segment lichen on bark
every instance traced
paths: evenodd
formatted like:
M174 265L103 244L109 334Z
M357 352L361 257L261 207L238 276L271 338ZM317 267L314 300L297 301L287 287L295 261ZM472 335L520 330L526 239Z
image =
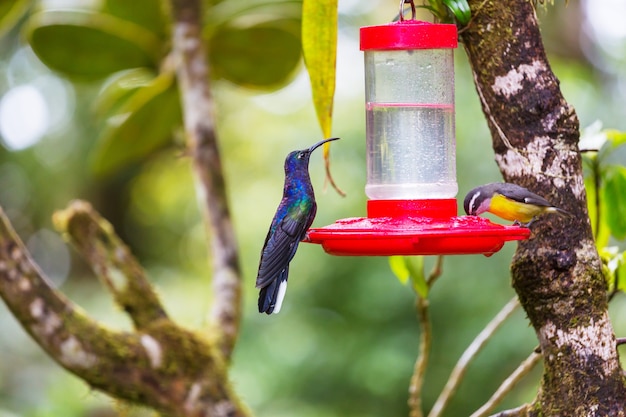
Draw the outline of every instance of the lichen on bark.
M85 202L74 202L63 213L66 237L78 247L96 271L102 271L111 259L117 259L117 265L128 284L123 287L131 293L119 294L120 288L107 285L118 301L133 318L138 331L134 332L115 331L95 321L51 285L49 281L33 261L0 208L0 295L14 315L42 348L62 366L82 379L90 386L123 400L144 405L169 415L189 417L236 417L248 414L235 395L228 381L227 363L216 344L196 333L181 327L168 318L154 292L133 256L114 233L113 228ZM148 301L142 299L143 293L139 289L147 290ZM137 308L146 308L147 315L137 312Z

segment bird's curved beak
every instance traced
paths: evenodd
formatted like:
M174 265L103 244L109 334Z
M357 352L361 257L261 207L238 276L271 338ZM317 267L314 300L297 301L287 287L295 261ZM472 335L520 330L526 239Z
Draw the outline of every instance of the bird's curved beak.
M315 144L309 148L309 152L313 152L314 150L322 145L327 142L337 140L341 138L335 137L333 138L331 138L325 139Z

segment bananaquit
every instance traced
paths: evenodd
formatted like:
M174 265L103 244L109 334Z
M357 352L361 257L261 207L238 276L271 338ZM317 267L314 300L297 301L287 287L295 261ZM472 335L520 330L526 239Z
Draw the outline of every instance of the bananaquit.
M489 212L498 216L504 219L514 221L514 224L529 227L534 220L536 216L545 213L557 213L563 215L572 216L569 212L554 206L542 197L529 191L525 188L511 183L490 183L472 189L466 196L464 200L464 209L467 214L472 215L478 215L485 212Z

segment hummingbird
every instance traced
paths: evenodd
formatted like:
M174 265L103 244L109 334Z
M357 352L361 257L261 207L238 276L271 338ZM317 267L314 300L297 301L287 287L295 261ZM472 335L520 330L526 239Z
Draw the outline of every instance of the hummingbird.
M256 288L260 289L258 304L259 312L269 314L276 313L280 311L287 287L289 264L296 252L299 243L305 236L315 217L317 207L308 169L310 156L313 151L325 143L340 138L330 138L321 141L306 149L294 151L288 154L285 161L285 179L283 196L269 229L261 254L258 273L256 280Z

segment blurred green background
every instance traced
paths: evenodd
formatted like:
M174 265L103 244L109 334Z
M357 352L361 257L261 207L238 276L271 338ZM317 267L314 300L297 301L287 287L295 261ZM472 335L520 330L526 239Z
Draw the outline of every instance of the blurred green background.
M311 101L307 75L300 64L286 86L273 92L245 89L224 79L213 82L221 150L245 280L245 311L240 338L232 363L232 383L257 416L407 416L407 391L419 342L412 289L401 285L389 270L386 257L329 257L316 245L302 244L292 264L289 290L281 314L269 317L257 314L254 284L260 252L268 227L282 193L284 156L291 150L306 147L321 138ZM162 297L170 315L191 328L202 328L211 302L210 271L205 234L187 156L182 146L160 150L147 160L118 169L108 175L95 175L92 164L103 126L94 114L94 103L102 86L102 80L67 81L41 63L24 40L25 16L18 16L16 25L0 39L0 203L37 260L59 288L91 314L111 326L130 329L129 320L115 306L84 263L52 231L50 215L76 197L91 201L112 223L142 262ZM589 0L537 9L552 67L560 80L565 97L575 107L583 127L601 119L605 127L626 130L626 28L618 18L626 13L626 5L608 0ZM358 46L358 26L387 23L397 11L397 1L340 0L338 70L333 135L343 138L332 146L332 168L336 181L348 194L344 199L324 184L321 152L311 158L311 176L317 191L318 213L314 225L323 226L341 218L365 215L365 134L362 54ZM507 269L516 244L510 243L493 257L459 256L445 258L443 275L431 291L431 315L434 331L433 353L424 389L424 404L429 410L459 355L489 320L513 295ZM76 416L149 415L147 411L119 405L61 369L35 345L0 303L0 416ZM523 312L517 311L474 362L445 416L467 416L488 399L497 386L537 344ZM490 139L462 47L456 52L457 169L461 199L475 185L501 179L493 159ZM501 406L511 407L534 398L541 370L537 368ZM610 307L617 335L626 335L626 305L619 295ZM61 0L42 2L45 7L65 6Z

